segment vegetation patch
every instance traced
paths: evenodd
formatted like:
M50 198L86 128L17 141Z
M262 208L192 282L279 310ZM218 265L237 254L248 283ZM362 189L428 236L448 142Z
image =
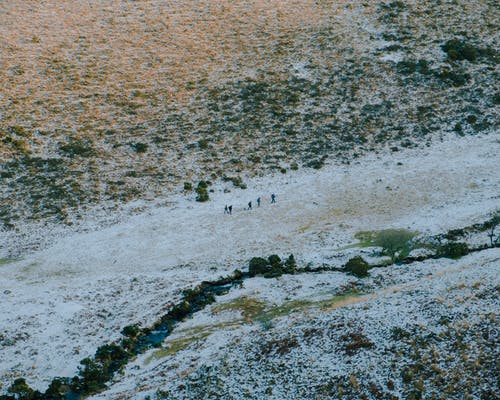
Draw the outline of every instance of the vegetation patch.
M8 264L13 262L18 261L21 259L19 258L0 258L0 266Z
M267 278L271 278L279 276L283 274L291 274L295 273L296 269L296 263L293 254L291 254L284 263L279 256L274 254L270 256L266 259L261 257L255 257L250 260L249 265L249 272L250 276L262 275Z
M71 138L68 143L59 143L59 149L61 153L66 156L71 157L91 157L97 155L92 145L92 142L88 139Z
M170 356L174 355L178 352L184 350L192 344L204 339L209 336L211 332L205 332L198 335L185 337L173 340L167 340L164 344L164 348L160 350L156 350L144 361L144 365L148 365L151 361L156 360Z
M381 247L381 254L390 257L392 262L396 262L405 258L417 245L413 240L419 233L403 229L386 229L388 230L372 231L364 231L356 233L355 236L360 242L349 247Z
M212 309L212 313L218 313L229 310L234 311L239 311L247 322L257 319L263 315L267 307L265 302L255 298L243 296L232 301L227 303L223 303L215 305Z
M358 277L366 277L368 274L369 265L361 256L357 256L352 258L346 263L345 268L346 271Z
M348 355L352 355L356 353L360 350L364 348L370 348L374 347L374 343L369 340L362 332L351 332L340 336L344 343L344 350Z
M467 254L471 251L470 250L467 244L462 242L449 242L449 243L439 246L437 251L437 255L441 257L445 257L454 259L458 259Z
M200 181L197 186L195 192L196 190L196 201L199 202L205 202L209 200L208 187L208 186L212 184L208 181Z

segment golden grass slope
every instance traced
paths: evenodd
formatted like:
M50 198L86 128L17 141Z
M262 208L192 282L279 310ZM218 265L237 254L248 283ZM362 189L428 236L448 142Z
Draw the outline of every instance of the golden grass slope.
M102 132L109 129L119 130L127 126L162 117L165 105L185 102L200 80L227 78L266 63L271 49L279 45L280 40L287 40L294 31L303 29L309 25L321 23L338 5L330 3L327 9L312 0L273 1L245 0L119 1L77 1L61 0L47 1L9 0L0 2L0 127L4 130L11 126L21 127L28 131L57 132L72 135L85 132Z

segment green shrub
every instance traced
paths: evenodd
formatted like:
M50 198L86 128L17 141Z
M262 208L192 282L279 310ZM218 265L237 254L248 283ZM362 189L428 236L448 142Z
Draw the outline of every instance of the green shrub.
M393 263L394 262L404 259L412 249L412 240L416 235L416 233L405 229L386 229L388 230L374 231L366 231L357 233L355 237L362 241L361 246L373 246L382 248L382 254L390 257Z
M191 312L191 305L190 303L186 301L182 301L182 302L174 306L169 313L169 315L173 318L177 319L181 319L183 318Z
M102 363L107 374L110 375L117 371L128 362L129 355L123 348L118 345L114 344L108 344L99 347L96 352L95 359Z
M64 386L61 378L54 378L50 384L48 388L44 394L44 398L48 400L63 400L67 397L65 396L67 389L68 388Z
M361 349L366 348L370 348L374 347L374 343L369 340L363 333L359 332L350 332L352 333L347 333L341 336L341 338L344 342L344 349L347 355L351 355L355 354Z
M293 254L290 254L290 255L285 262L285 269L287 273L295 273L296 269L296 262L294 257Z
M197 196L196 197L196 201L201 202L205 202L209 200L209 196L207 188L208 188L208 182L204 181L200 181L196 189Z
M249 265L249 273L252 277L253 276L260 274L264 274L270 270L270 266L267 260L261 257L254 257L250 260Z
M441 46L442 50L447 54L449 59L454 60L467 60L472 62L476 60L479 54L479 50L475 47L460 40L456 39L451 39Z
M268 257L269 264L273 267L279 267L282 265L281 260L279 256L275 254L272 255Z
M135 337L140 333L140 329L138 325L136 324L132 324L134 325L129 325L123 328L121 332L122 335L133 338L134 337Z
M38 392L36 392L28 386L24 378L17 378L13 383L8 389L8 393L12 394L14 399L30 400L32 399L41 398L38 396L42 395Z
M358 277L364 277L368 275L369 264L361 257L357 256L352 258L346 263L345 268L346 271Z
M192 191L193 189L192 183L188 182L184 182L184 185L183 186L185 191Z
M415 73L417 70L417 63L411 60L403 60L399 62L398 62L396 66L398 73L400 73L404 75L409 75Z
M450 242L446 244L439 247L438 252L439 256L448 258L457 259L469 253L469 249L467 244L462 242Z
M203 149L207 149L208 147L208 141L205 139L201 139L199 140L198 141L198 147L203 150Z
M75 156L84 157L90 157L96 154L90 141L81 139L70 139L69 143L59 143L59 150L69 157L77 157Z
M148 148L148 144L140 142L136 142L138 143L132 143L130 144L136 153L144 153L146 152Z
M75 380L73 389L78 392L87 394L94 393L105 388L106 387L105 382L109 380L111 376L107 374L101 364L88 357L80 361L81 366L79 369L79 374L81 378Z
M245 184L240 176L234 177L224 176L222 179L223 181L228 182L232 182L232 183L234 187L238 187L242 189L246 189L247 187L247 185Z
M458 87L465 85L470 79L470 74L455 71L448 68L443 68L440 70L434 70L434 75L446 83L452 84L453 86Z

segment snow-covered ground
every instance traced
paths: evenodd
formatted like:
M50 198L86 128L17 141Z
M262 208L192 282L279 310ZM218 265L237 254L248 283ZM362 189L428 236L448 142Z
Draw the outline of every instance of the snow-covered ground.
M415 328L437 335L461 324L475 325L495 314L500 306L496 292L499 283L500 250L493 249L455 261L444 259L372 271L370 278L360 281L339 272L308 275L285 276L276 280L257 278L245 282L244 286L219 299L217 303L180 325L177 332L165 342L164 350L153 350L137 358L114 383L109 390L92 397L96 399L154 397L158 393L162 399L192 399L213 398L290 399L316 399L331 382L353 375L359 380L377 382L381 391L389 379L396 383L394 388L385 392L405 399L399 374L412 360L390 353L396 343L395 332L411 332L415 338ZM239 305L236 309L249 313L250 301L266 303L265 309L246 318L244 314L223 312L225 304ZM362 335L371 345L349 353L345 349L350 340L345 335ZM348 287L349 282L366 294L335 297L340 288ZM443 343L434 345L443 365L447 361ZM456 387L452 398L462 398L461 387ZM468 358L473 359L479 355L472 350ZM460 360L456 360L454 367L460 370ZM435 389L430 381L428 391ZM245 304L236 299L245 299Z
M4 389L15 377L24 376L34 388L43 389L54 376L74 376L80 359L93 354L98 346L119 338L121 327L139 322L146 326L168 310L170 304L179 298L183 289L245 267L249 257L275 254L286 256L293 252L300 264L339 263L344 253L338 249L355 241L353 235L360 231L393 228L407 228L431 234L480 222L500 207L500 175L497 170L500 159L500 141L498 135L466 137L451 136L430 147L367 155L348 165L331 164L318 171L308 169L246 181L249 189L243 190L216 183L209 203L198 203L182 194L177 194L138 214L107 227L91 229L87 232L75 232L56 227L44 233L43 228L26 225L22 243L17 236L2 232L2 254L13 254L33 238L40 238L45 233L53 244L25 255L18 260L0 264L0 381ZM486 278L491 279L499 266L498 250L491 250L484 259L488 272ZM233 215L223 215L224 204L233 204ZM333 280L330 289L345 284L346 277ZM270 204L270 193L277 193L277 204ZM248 201L253 201L254 210L244 210ZM263 200L261 208L255 206L259 195Z

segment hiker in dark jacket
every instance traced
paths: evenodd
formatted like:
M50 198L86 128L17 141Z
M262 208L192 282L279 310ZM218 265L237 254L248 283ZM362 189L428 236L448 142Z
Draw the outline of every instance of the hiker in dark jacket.
M260 207L261 199L259 196L257 199L257 203L258 207Z
M248 204L248 210L251 210L252 208L252 204L251 200Z
M232 214L232 210L233 206L231 204L228 208L229 214L231 215Z
M225 204L224 210L224 214L229 214L228 206L226 205Z
M271 194L271 203L276 203L276 196L273 192L273 194Z

